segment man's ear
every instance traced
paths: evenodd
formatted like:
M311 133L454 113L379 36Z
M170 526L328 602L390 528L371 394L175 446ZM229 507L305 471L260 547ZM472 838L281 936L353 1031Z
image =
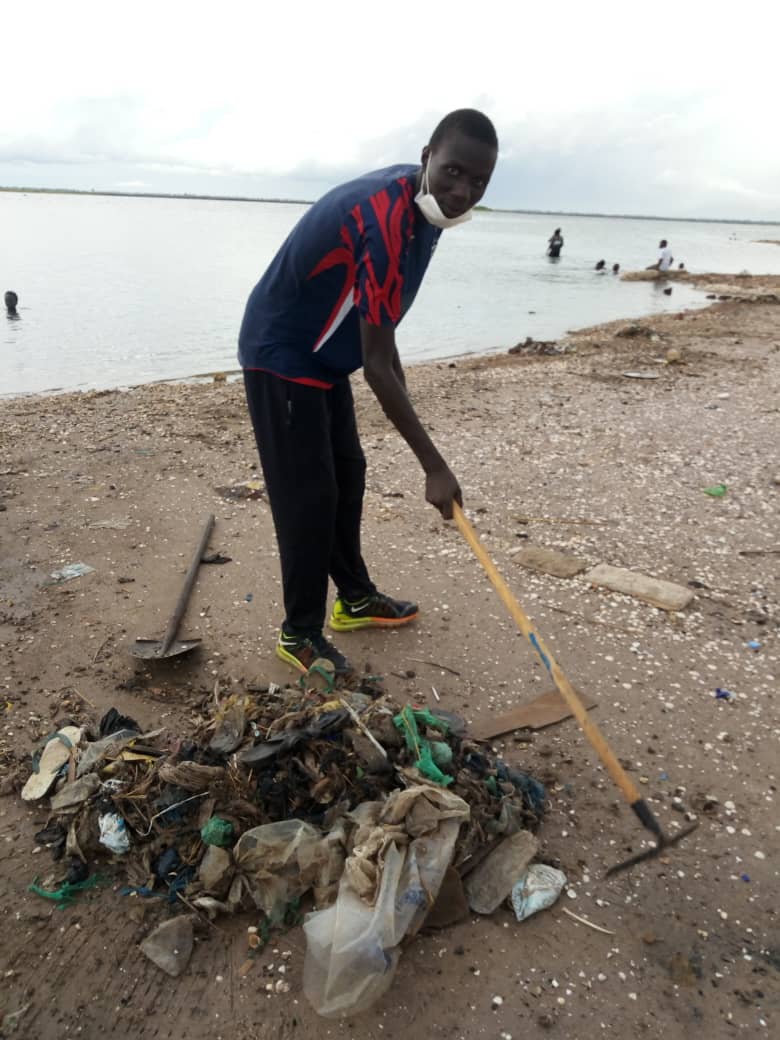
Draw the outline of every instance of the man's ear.
M424 167L427 162L430 155L430 147L431 146L427 145L423 147L421 154L421 162Z

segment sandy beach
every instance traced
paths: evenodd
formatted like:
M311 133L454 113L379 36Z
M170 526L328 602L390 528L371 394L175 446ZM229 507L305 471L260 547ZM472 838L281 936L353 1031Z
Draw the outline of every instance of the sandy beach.
M538 835L545 858L567 872L569 890L554 907L519 925L509 909L417 937L405 950L393 988L371 1011L346 1022L319 1020L300 992L305 940L299 928L281 937L244 977L247 917L221 918L199 938L187 974L173 981L148 962L137 947L162 910L101 888L62 912L26 891L34 876L51 876L53 865L32 839L48 814L18 798L33 746L63 718L94 719L113 706L147 726L187 735L215 694L294 678L272 652L282 612L275 540L240 382L220 381L0 401L0 683L0 908L3 986L0 1016L18 1013L15 1035L46 1040L64 1036L248 1040L299 1036L393 1040L409 1035L444 1038L606 1037L771 1036L780 1022L780 951L777 912L780 527L780 277L695 276L714 298L707 309L618 322L572 333L551 347L528 346L516 354L418 365L407 370L417 411L462 484L465 506L495 563L577 687L598 702L592 714L665 826L698 818L699 830L662 858L606 881L604 872L645 838L572 719L518 740L510 734L492 746L549 786L549 809ZM368 467L364 555L381 590L420 602L420 620L405 631L347 633L336 642L361 669L380 675L396 700L441 704L476 725L551 687L456 528L426 506L418 465L358 375L352 380ZM695 592L690 606L673 613L592 585L582 576L559 578L523 567L521 551L534 545L676 583ZM204 640L199 654L153 669L129 656L135 637L161 635L206 515L217 516L210 547L231 562L201 568L182 631ZM289 949L289 994L266 994L262 966L278 960ZM45 583L50 573L77 562L95 570L59 584ZM257 497L240 497L246 481L261 481ZM596 932L564 913L565 908L606 930ZM704 493L723 483L722 498Z

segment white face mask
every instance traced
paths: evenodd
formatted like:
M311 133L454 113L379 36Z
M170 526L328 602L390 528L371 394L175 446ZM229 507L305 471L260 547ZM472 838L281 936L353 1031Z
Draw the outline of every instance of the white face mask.
M421 183L421 188L414 200L420 210L427 221L434 226L443 229L450 228L468 221L472 218L472 209L468 210L459 216L450 218L443 213L434 195L429 191L428 178L428 166L426 162Z

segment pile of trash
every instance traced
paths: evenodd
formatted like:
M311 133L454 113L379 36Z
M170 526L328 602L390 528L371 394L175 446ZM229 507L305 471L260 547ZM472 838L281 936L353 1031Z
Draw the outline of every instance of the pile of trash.
M439 708L395 704L374 678L366 678L353 689L337 688L327 662L316 662L299 684L231 695L216 703L189 740L162 730L147 732L112 708L98 723L78 725L67 720L38 747L21 797L31 803L48 797L49 817L35 837L66 870L56 887L31 886L33 891L64 906L103 877L95 864L110 857L122 877L121 895L160 899L183 911L210 916L247 911L259 914L263 935L301 920L306 899L304 991L318 1013L328 1016L352 1013L368 1008L391 984L404 940L424 926L443 927L473 912L491 913L510 896L526 899L527 871L538 847L534 835L544 812L545 789L536 779L496 758L469 737L463 719ZM141 948L165 970L177 975L187 964L170 965L149 936ZM188 944L178 935L177 953Z
M534 356L555 356L569 352L572 348L571 344L555 341L538 341L527 335L525 340L518 343L508 349L508 353L512 355L520 354Z

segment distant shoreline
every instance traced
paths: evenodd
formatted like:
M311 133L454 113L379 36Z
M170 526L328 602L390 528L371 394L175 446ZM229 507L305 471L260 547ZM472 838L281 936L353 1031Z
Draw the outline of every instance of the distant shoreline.
M152 198L182 200L289 204L296 205L312 205L314 200L305 199L215 195L190 193L137 192L59 188L0 186L0 192L8 194L44 194L134 198ZM582 218L653 221L760 226L780 226L780 220L756 220L731 218L677 217L670 216L527 209L479 206L480 210L485 212L558 217L578 217Z
M311 205L314 200L279 198L267 198L178 193L148 192L129 192L92 189L90 190L62 188L0 187L0 192L5 193L30 194L45 194L137 198L150 198L191 200L225 201Z

